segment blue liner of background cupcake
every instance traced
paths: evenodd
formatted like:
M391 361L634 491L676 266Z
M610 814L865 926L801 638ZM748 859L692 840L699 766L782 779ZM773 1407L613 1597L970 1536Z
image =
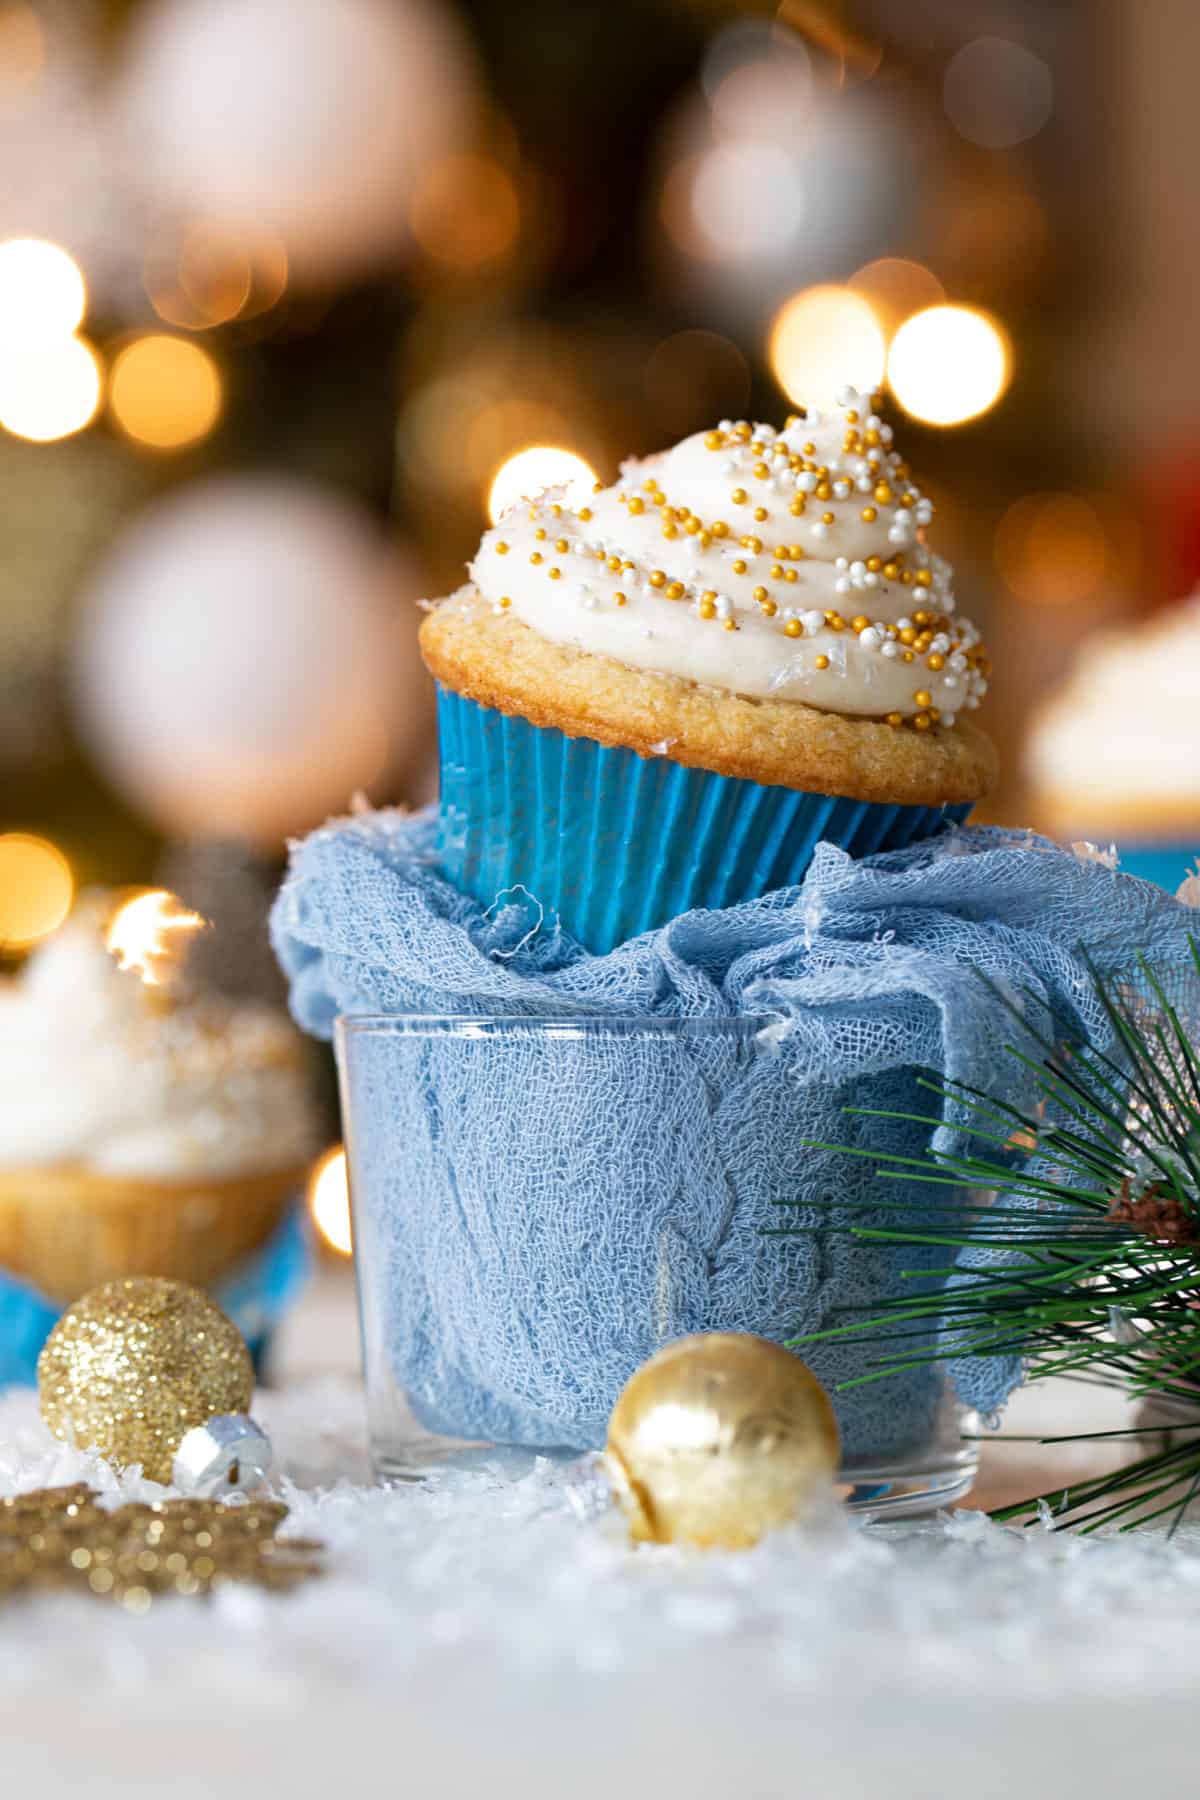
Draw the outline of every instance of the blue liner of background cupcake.
M306 1225L299 1210L292 1211L260 1249L209 1291L243 1334L260 1371L273 1328L304 1285L311 1268L311 1252ZM36 1385L38 1354L63 1309L0 1267L0 1387Z
M549 1447L598 1444L617 1393L634 1369L667 1339L697 1330L752 1330L777 1339L811 1332L894 1296L916 1252L857 1240L829 1218L831 1201L863 1222L888 1215L869 1163L808 1146L853 1141L920 1158L930 1135L921 1122L849 1119L847 1105L934 1114L939 1102L915 1086L919 1072L962 1082L1021 1106L1037 1098L1028 1072L1003 1050L1016 1028L980 973L1008 993L1043 999L1066 1030L1109 1050L1112 1035L1078 947L1086 944L1100 969L1125 969L1138 948L1166 967L1188 965L1197 915L1155 888L1026 833L961 828L912 847L859 860L821 843L801 884L721 911L692 911L601 956L591 954L519 894L487 912L440 874L436 809L420 815L371 814L327 826L298 847L273 914L273 935L300 1025L328 1038L339 1015L437 1015L463 1018L776 1019L774 1058L747 1059L719 1046L657 1057L636 1034L575 1067L551 1045L466 1067L460 1041L434 1041L420 1068L383 1050L352 1093L356 1207L372 1210L371 1249L359 1272L382 1295L379 1345L423 1425L454 1436ZM937 1366L840 1393L835 1401L848 1457L894 1452L926 1427L944 1376ZM990 1412L1019 1377L1015 1357L949 1362L960 1399ZM825 1343L805 1354L830 1387L863 1370L872 1349ZM804 1234L779 1238L780 1198L800 1204ZM959 1121L947 1105L935 1143L949 1148ZM887 1183L886 1198L903 1201L904 1185Z
M856 857L906 846L965 819L970 805L927 807L876 804L740 780L561 733L477 704L447 689L438 689L441 772L439 856L451 882L486 905L519 882L593 952L601 953L694 907L721 909L800 882L819 842L832 842Z

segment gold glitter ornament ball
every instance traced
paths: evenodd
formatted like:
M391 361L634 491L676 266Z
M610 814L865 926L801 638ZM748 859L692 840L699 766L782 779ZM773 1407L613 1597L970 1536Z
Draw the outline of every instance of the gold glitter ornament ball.
M779 1345L749 1334L708 1333L677 1340L648 1360L626 1384L611 1415L605 1461L636 1540L734 1549L752 1546L767 1530L794 1519L805 1505L830 1488L839 1460L839 1435L831 1403L823 1387L800 1359Z
M116 1280L92 1291L69 1308L51 1332L38 1360L40 1412L51 1432L83 1449L94 1448L117 1466L140 1464L146 1477L170 1484L174 1456L185 1434L215 1416L248 1411L255 1382L250 1354L237 1328L205 1294L183 1282L147 1277Z

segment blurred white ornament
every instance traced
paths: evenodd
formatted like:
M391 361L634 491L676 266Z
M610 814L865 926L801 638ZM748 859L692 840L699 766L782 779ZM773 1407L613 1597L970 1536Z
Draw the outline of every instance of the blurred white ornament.
M449 14L431 0L155 0L135 27L118 102L127 141L135 148L153 198L185 216L200 216L230 231L267 233L282 240L295 273L323 278L357 272L392 255L403 236L410 190L427 162L463 140L475 99L474 69L468 46Z
M101 767L128 798L169 834L240 835L270 846L319 822L413 751L426 729L425 679L417 657L412 599L419 590L415 573L356 506L323 490L285 479L226 477L194 485L144 514L113 554L87 599L76 647L74 694L81 731Z

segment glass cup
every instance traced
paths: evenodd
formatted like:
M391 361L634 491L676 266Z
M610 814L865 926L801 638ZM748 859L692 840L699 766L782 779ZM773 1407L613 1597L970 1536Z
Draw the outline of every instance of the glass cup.
M743 1019L348 1016L338 1022L336 1040L347 1138L371 1452L380 1476L415 1479L449 1460L520 1466L537 1454L576 1454L603 1444L609 1411L627 1377L664 1343L697 1330L743 1330L782 1340L845 1322L857 1308L886 1305L922 1253L856 1240L845 1225L845 1207L869 1186L869 1163L812 1149L813 1141L878 1143L914 1127L846 1117L846 1092L796 1081L779 1049L777 1021ZM879 1347L856 1337L806 1345L802 1355L833 1395L843 1441L842 1479L852 1504L886 1516L929 1510L966 1494L976 1472L975 1415L959 1401L941 1360L836 1392L878 1365ZM931 1280L946 1253L930 1250ZM868 1202L854 1217L879 1223ZM871 1105L869 1081L854 1096Z

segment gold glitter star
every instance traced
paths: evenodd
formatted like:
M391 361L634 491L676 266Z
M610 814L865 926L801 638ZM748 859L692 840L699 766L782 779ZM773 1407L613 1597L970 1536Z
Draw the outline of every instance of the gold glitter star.
M0 1599L47 1590L72 1590L112 1600L134 1613L144 1613L161 1595L206 1596L222 1583L234 1581L285 1591L320 1573L322 1544L312 1540L276 1536L289 1510L281 1502L259 1500L237 1505L206 1499L168 1500L154 1504L130 1503L107 1511L87 1486L44 1489L0 1502Z

